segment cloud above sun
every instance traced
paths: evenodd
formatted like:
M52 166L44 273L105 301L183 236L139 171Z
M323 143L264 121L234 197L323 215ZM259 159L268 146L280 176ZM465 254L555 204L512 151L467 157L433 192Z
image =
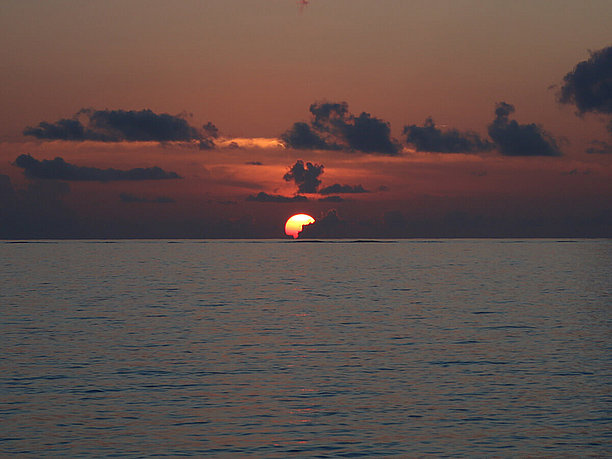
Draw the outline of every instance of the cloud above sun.
M289 182L293 181L298 187L298 193L316 193L319 185L321 184L321 180L319 180L319 176L323 174L324 166L320 164L315 164L308 162L305 165L302 160L298 160L283 177L284 180Z

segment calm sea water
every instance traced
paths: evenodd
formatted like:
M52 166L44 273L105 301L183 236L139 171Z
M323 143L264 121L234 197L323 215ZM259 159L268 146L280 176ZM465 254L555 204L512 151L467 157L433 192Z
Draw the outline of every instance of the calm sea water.
M37 457L118 456L308 457L409 456L612 456L612 298L612 240L458 240L424 241L403 240L383 243L352 242L236 241L73 241L0 244L1 281L0 302L0 454Z

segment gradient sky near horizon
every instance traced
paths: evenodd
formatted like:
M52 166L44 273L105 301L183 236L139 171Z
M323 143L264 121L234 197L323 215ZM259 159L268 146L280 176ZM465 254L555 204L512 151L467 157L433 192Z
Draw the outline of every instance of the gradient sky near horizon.
M612 5L609 1L385 0L312 0L301 9L295 0L115 1L102 2L6 0L0 6L0 174L4 175L0 237L282 237L285 219L293 213L306 212L320 220L327 215L330 225L322 235L337 236L612 236L612 155L585 153L593 141L610 143L609 115L597 113L576 114L576 107L556 101L564 76L592 52L611 46L610 21ZM197 128L210 121L220 130L215 148L200 150L187 143L66 141L38 139L24 134L23 129L70 118L82 109L138 111L146 109L183 118ZM522 124L535 123L557 140L562 156L505 156L495 150L477 153L436 153L417 151L405 142L403 126L420 125L431 115L439 128L472 131L486 140L497 103L504 101L516 107L510 118ZM367 113L390 124L391 136L403 145L399 155L281 147L277 139L296 122L311 122L310 104L323 101L348 103L350 114ZM14 161L23 153L42 161L59 157L77 166L122 169L157 167L180 174L181 179L107 182L26 178ZM368 193L344 193L331 200L317 193L306 193L307 201L262 202L252 198L262 192L269 196L295 197L297 184L282 178L298 160L324 165L320 186L361 185Z

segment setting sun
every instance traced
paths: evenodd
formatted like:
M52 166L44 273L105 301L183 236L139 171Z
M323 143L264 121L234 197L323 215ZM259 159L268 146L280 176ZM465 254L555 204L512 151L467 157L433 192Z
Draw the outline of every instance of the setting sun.
M298 237L299 233L301 232L304 225L307 225L315 222L315 220L312 216L305 214L296 214L288 219L285 225L285 233L288 235L293 237L294 239Z

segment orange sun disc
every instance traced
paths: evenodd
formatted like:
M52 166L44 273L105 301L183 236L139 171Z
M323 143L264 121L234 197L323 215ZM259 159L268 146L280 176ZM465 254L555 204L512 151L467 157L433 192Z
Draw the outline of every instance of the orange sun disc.
M288 235L293 237L294 239L297 238L303 227L304 226L315 222L315 220L312 216L305 214L297 214L292 216L286 221L285 228L285 233Z

